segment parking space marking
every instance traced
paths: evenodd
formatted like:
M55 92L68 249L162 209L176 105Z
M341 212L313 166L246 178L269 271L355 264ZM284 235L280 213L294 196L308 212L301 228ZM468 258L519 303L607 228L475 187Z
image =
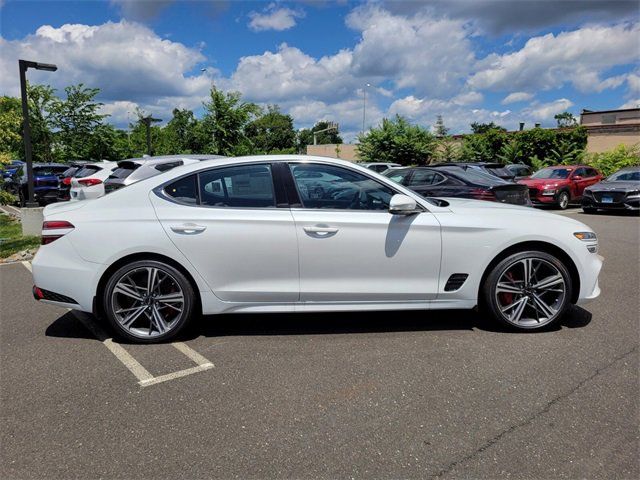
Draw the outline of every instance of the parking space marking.
M184 377L196 373L212 369L215 365L205 357L182 342L175 342L170 344L175 348L196 364L196 366L155 377L146 369L123 347L119 344L113 341L113 339L84 313L67 308L77 320L103 344L136 378L140 386L145 387ZM22 261L23 266L32 272L32 267L30 261Z

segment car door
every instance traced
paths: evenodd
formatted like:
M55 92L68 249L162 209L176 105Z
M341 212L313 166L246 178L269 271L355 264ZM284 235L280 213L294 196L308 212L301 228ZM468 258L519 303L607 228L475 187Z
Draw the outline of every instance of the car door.
M274 164L258 163L216 167L181 178L151 193L150 197L160 221L167 235L205 280L215 295L222 300L232 302L296 302L299 296L298 253L295 225L282 191L274 183Z
M390 199L397 191L360 171L339 165L308 162L291 162L289 166L288 191L294 199L291 203L298 236L301 302L363 302L424 301L435 298L437 293L441 248L440 226L434 215L426 211L412 215L391 215L388 210Z
M574 170L571 176L571 183L573 188L572 195L572 199L579 199L582 197L584 189L589 185L589 178L587 178L587 169L582 167L581 167Z

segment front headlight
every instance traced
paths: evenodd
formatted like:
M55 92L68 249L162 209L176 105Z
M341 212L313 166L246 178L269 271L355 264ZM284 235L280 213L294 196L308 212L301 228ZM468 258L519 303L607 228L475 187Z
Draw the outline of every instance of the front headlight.
M576 238L586 243L588 243L587 248L590 253L598 253L598 246L597 235L593 232L575 232L574 235Z
M556 193L556 189L543 189L542 194L543 195L554 195Z
M631 191L627 193L627 198L633 198L640 197L640 190L634 190L636 191Z

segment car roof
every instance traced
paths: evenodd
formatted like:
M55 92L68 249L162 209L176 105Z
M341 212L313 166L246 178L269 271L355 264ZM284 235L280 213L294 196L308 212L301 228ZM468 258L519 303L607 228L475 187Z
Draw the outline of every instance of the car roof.
M179 154L175 155L169 155L145 157L132 158L123 160L120 161L136 162L135 163L152 165L168 161L173 161L183 159L190 159L203 161L208 160L213 160L217 159L226 158L225 156L208 154Z
M475 166L494 167L498 168L499 167L503 167L506 165L496 162L443 162L430 165L431 167L450 166L460 166L458 167L467 166Z

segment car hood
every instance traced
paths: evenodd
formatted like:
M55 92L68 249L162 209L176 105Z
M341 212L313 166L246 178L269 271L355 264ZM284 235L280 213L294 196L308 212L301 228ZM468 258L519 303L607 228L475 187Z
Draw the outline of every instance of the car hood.
M632 190L636 190L640 189L640 182L628 181L618 181L616 182L600 182L589 187L586 187L591 191L596 191L625 190L627 191Z
M519 185L520 184L526 185L530 187L540 187L548 185L565 185L569 183L569 180L565 179L539 179L525 178L525 179L518 180Z

